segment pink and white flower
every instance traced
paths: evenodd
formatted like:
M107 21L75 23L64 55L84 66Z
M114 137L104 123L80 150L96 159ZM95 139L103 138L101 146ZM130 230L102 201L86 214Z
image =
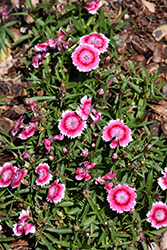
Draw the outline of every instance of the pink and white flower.
M49 45L49 41L48 40L44 42L36 45L34 48L36 52L41 51L39 52L46 51L47 50Z
M72 138L74 138L81 135L81 134L86 127L86 122L82 120L80 116L78 116L75 112L71 111L67 111L63 113L62 118L59 122L58 126L61 133L62 134Z
M58 42L58 40L54 38L52 38L48 40L49 46L49 47L53 49L57 47L56 46Z
M165 172L162 171L161 173L165 176L158 178L158 183L162 189L163 190L167 189L167 168L165 168Z
M81 154L83 156L86 158L89 156L89 152L87 148L86 150L83 150Z
M98 9L102 6L102 2L98 1L91 1L88 5L87 3L85 7L88 9L88 10L90 14L96 14Z
M96 178L95 183L96 185L99 184L103 185L105 183L105 179L104 181L103 177L99 176L100 177Z
M109 183L108 183L104 186L104 190L105 189L109 192L113 186L113 183L111 182Z
M75 66L76 66L79 71L87 72L92 70L98 68L100 59L99 58L99 51L91 45L87 44L84 44L80 46L72 53L72 61Z
M113 171L111 171L104 176L102 177L106 180L111 180L111 179L116 177L116 173L113 173Z
M89 98L85 95L81 100L81 106L78 107L76 111L77 114L81 117L82 117L83 120L87 120L91 111L92 107L92 103L90 102L92 102L92 98Z
M25 235L27 235L29 233L35 233L35 226L34 226L31 224L25 221L28 219L30 211L28 210L22 210L19 217L20 221L16 224L13 225L13 227L14 235L19 236L21 236L23 232L24 229Z
M111 148L115 148L119 145L123 147L126 147L130 141L132 141L131 133L131 129L129 129L125 124L124 126L124 122L118 119L116 120L111 120L108 124L108 126L105 126L103 132L102 139L105 141L113 141L110 144L110 146Z
M86 170L88 170L95 167L96 165L96 163L91 163L91 164L87 161L85 161L84 164Z
M26 175L28 171L29 170L24 169L22 170L19 168L15 168L13 177L11 181L11 184L12 188L16 188L16 187L20 186L21 182L21 181Z
M35 171L38 175L39 173L39 177L36 180L36 184L42 186L49 184L49 183L52 179L53 178L52 174L49 173L50 168L48 164L47 163L43 163L42 165L42 163L38 165Z
M161 202L160 200L159 202L157 202L153 203L151 211L150 210L147 214L148 219L146 220L151 223L151 226L156 228L157 229L161 228L162 227L166 227L167 225L167 206L166 204Z
M98 53L102 53L106 51L108 47L109 41L109 39L102 34L100 33L94 32L92 33L91 33L80 38L80 43L81 45L86 44L88 44L94 46L94 48L95 48L100 52Z
M22 132L19 134L19 138L23 140L25 140L34 135L35 131L35 128L33 123L28 124L30 125L24 127Z
M51 143L50 139L48 139L44 138L42 141L45 145L46 151L47 149L47 155L50 151L51 149Z
M95 109L92 109L92 113L90 115L93 121L90 125L92 126L98 123L98 122L102 117L101 113Z
M55 204L56 204L62 200L64 198L65 194L65 189L66 189L64 184L58 184L59 180L58 180L54 182L52 186L49 186L47 198L47 200L54 203Z
M12 134L14 137L23 123L24 119L22 116L21 116L16 122L12 130Z
M89 173L85 171L84 173L83 168L77 168L76 173L77 175L74 177L78 180L82 180L84 177L86 182L87 181L90 179L91 179L91 177Z
M0 187L5 187L9 186L12 181L13 177L14 177L14 173L16 168L14 167L13 166L11 163L6 163L2 166L4 167L0 167Z
M64 139L64 135L60 134L59 135L55 135L53 138L53 140L63 140Z
M107 198L108 201L110 205L110 208L118 213L121 213L125 211L128 211L135 206L136 202L135 200L137 196L133 188L131 188L128 186L124 184L123 185L119 185L109 191Z
M24 150L23 155L24 160L26 158L30 158L30 155L26 152Z

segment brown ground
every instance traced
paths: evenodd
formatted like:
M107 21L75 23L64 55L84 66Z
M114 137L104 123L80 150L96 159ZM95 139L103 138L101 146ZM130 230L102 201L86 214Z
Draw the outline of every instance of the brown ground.
M133 0L103 0L103 2L106 6L106 12L112 15L112 22L121 14L123 10L127 8L127 11L122 20L125 20L131 18L131 20L123 29L119 34L121 39L118 43L119 47L118 48L119 57L118 62L121 62L127 56L122 66L124 70L128 70L128 60L132 61L136 67L143 64L147 70L151 72L158 68L160 77L165 81L162 93L167 99L167 16L167 0ZM7 101L6 105L0 108L0 125L9 133L18 117L26 112L25 100L26 94L26 87L29 85L25 79L27 75L27 69L20 59L25 59L24 56L28 48L28 42L26 41L20 45L12 47L4 61L0 63L0 96L7 95L9 96L2 100ZM150 126L150 130L154 129L154 135L157 136L163 131L164 138L167 138L167 100L158 100L152 106L152 111L148 112L144 120L158 120ZM16 15L9 18L7 22L14 20L20 21L11 29L17 41L23 35L31 32L31 18L24 18ZM15 13L25 11L24 0L0 0L0 8L4 3L6 4L8 13ZM33 249L33 245L25 239L16 241L9 244L9 249L18 250L28 250ZM11 160L12 156L11 152L4 152L0 154L0 165L7 161ZM38 0L32 0L32 4L38 2Z

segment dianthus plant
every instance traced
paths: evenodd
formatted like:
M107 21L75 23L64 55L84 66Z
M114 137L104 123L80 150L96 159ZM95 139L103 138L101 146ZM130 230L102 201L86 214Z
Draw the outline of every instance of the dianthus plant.
M4 148L13 153L11 161L6 162L0 167L1 219L2 229L11 233L10 241L19 237L32 239L34 249L123 249L146 249L148 240L155 240L153 228L158 229L157 233L164 231L167 224L167 205L165 197L165 190L167 186L166 153L165 149L166 143L163 137L153 137L146 124L141 120L147 109L147 102L144 85L154 78L142 70L138 77L132 72L122 74L121 70L116 61L116 44L113 36L113 32L117 33L116 25L112 26L110 17L106 13L102 2L96 1L81 1L64 4L53 1L46 1L46 5L38 4L36 9L32 8L31 2L27 0L27 5L30 14L34 19L33 34L31 40L29 58L27 64L31 69L28 80L29 86L28 93L32 96L27 101L27 112L16 121L10 135L6 134L6 138L2 136ZM119 27L123 25L120 18L124 15L117 19ZM44 16L39 16L42 8Z

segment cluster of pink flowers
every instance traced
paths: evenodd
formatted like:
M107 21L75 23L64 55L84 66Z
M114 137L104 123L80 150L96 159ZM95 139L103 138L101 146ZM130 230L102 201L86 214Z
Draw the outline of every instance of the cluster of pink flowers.
M151 212L150 210L147 214L148 219L146 220L151 223L152 227L156 227L154 228L158 229L162 227L166 227L167 225L167 205L163 203L161 201L153 203L151 210Z
M84 164L85 170L82 168L77 168L76 172L74 173L78 174L74 177L78 180L81 180L85 178L85 181L89 181L87 180L91 179L91 176L88 172L88 171L96 166L96 163L91 163L90 165L88 161L85 161Z
M14 166L10 163L6 163L2 166L4 167L0 167L0 187L6 187L10 185L11 183L12 188L16 188L17 187L21 184L21 180L24 178L28 171L25 169L21 170L21 168L13 167Z
M113 173L113 171L110 171L110 172L106 174L106 175L102 177L100 175L97 179L96 177L95 183L96 185L99 184L104 185L105 183L104 189L105 189L109 192L113 186L113 182L114 184L116 180L116 173Z
M62 134L67 136L71 138L74 138L81 135L84 129L86 129L87 125L85 120L87 120L89 116L90 115L93 120L93 121L90 126L94 125L102 118L101 113L94 109L92 109L92 102L91 104L92 99L91 98L87 98L87 96L84 96L81 100L81 105L77 108L76 112L67 110L62 114L62 118L59 122L58 126L61 133Z
M123 184L123 185L118 184L115 188L111 189L108 193L107 199L110 205L110 208L118 213L122 213L125 211L130 211L135 206L136 202L135 200L137 196L135 192L135 189L131 188L127 185Z
M104 127L102 138L105 141L111 141L110 146L112 148L116 148L119 144L119 146L126 147L130 141L132 141L131 133L131 129L130 129L125 125L124 124L122 120L116 119L118 120L113 120L109 121L108 125Z
M100 33L94 32L80 38L80 44L72 54L72 61L79 71L87 72L93 70L91 69L96 69L99 65L100 60L99 55L101 53L105 52L107 49L109 43L109 39L102 34Z
M19 236L21 236L23 232L24 229L25 235L27 235L29 233L35 233L35 226L34 226L31 224L27 222L28 216L29 218L30 211L28 210L22 210L19 217L19 221L18 223L13 225L13 227L14 235Z
M89 1L91 2L85 5L85 6L88 10L90 14L96 14L98 9L102 6L102 2L98 1Z
M57 45L57 49L60 51L63 49L61 48L68 49L69 43L61 39L66 36L66 33L61 27L58 32L58 39L52 38L42 43L36 45L35 47L35 51L38 52L44 52L41 54L36 54L32 59L32 65L36 68L38 68L40 64L44 63L43 62L43 58L45 58L49 56L50 54L49 52L45 52L49 49L55 49Z

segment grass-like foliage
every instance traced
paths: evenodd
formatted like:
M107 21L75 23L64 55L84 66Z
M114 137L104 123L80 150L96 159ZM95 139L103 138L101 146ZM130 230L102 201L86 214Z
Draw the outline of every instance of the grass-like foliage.
M3 134L0 138L2 142L2 150L7 150L13 153L14 159L10 162L5 163L0 169L0 208L2 229L7 231L8 238L0 237L1 249L8 249L7 243L13 239L33 237L35 250L46 249L52 250L59 249L133 249L147 249L148 239L156 240L154 235L164 231L167 223L166 187L167 189L166 148L166 143L162 135L154 138L147 127L154 121L143 122L143 116L151 108L150 100L163 98L161 94L161 85L154 84L158 77L158 72L148 73L144 68L136 69L133 64L129 61L129 71L122 71L122 66L117 64L117 49L118 32L128 21L121 22L125 11L112 23L110 15L106 14L104 6L99 2L94 1L90 2L80 1L69 3L65 5L56 1L45 1L47 4L37 4L37 8L33 8L31 1L27 0L27 13L19 13L23 15L29 14L34 20L32 27L33 35L28 35L29 41L29 49L26 64L29 72L27 92L29 96L26 116L20 116L9 136L2 128Z

